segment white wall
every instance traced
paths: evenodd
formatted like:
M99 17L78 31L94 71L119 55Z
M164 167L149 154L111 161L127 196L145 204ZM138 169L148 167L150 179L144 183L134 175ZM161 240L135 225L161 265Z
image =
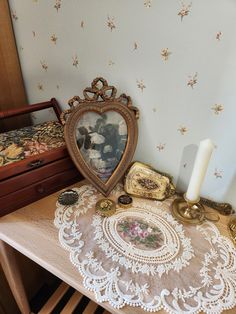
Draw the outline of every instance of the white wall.
M29 100L32 104L55 96L65 109L68 99L75 95L81 95L83 90L96 76L103 76L113 85L132 97L134 103L141 110L139 142L135 158L151 164L158 169L172 174L179 186L186 189L197 145L202 138L211 138L216 146L202 191L202 195L218 200L230 202L236 206L236 127L234 122L236 115L236 21L236 0L193 0L188 13L182 20L178 14L182 8L182 2L170 0L155 0L151 1L133 0L102 0L98 1L86 0L55 1L31 0L10 0L17 43L25 82ZM166 61L161 55L161 51L167 48L171 53ZM197 83L192 88L186 84L196 74ZM223 110L216 114L213 109L217 103ZM111 30L108 26L108 17L116 27ZM136 84L142 80L145 87L142 91ZM188 130L182 136L180 127L184 127ZM56 44L50 39L54 34L57 38ZM47 70L43 69L41 62L46 62ZM58 10L53 6L57 4L62 5ZM73 65L78 58L78 66Z

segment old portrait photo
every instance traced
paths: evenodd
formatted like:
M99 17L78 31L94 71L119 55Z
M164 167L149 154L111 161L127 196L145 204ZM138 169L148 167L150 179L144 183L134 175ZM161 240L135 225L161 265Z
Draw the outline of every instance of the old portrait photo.
M101 115L94 112L88 112L83 115L78 122L76 129L76 138L78 147L85 161L89 166L102 181L107 181L112 174L121 159L125 149L127 141L127 126L123 117L118 113L114 111L109 111Z

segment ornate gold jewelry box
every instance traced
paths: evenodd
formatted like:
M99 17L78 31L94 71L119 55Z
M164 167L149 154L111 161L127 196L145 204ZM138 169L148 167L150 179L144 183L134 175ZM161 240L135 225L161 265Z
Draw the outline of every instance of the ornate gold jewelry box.
M124 188L127 193L135 196L153 199L159 200L163 200L169 197L175 193L175 188L172 182L172 178L169 175L159 172L150 166L139 162L135 162L129 169L125 177Z

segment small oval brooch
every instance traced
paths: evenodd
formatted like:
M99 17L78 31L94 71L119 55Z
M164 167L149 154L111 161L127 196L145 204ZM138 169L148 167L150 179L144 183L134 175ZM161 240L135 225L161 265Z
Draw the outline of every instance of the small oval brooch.
M105 198L100 200L96 203L96 213L104 217L108 217L115 213L116 209L116 205L114 201L110 199Z
M70 189L67 189L60 194L58 198L58 202L62 205L69 206L69 205L73 205L77 202L79 198L79 194L74 190Z

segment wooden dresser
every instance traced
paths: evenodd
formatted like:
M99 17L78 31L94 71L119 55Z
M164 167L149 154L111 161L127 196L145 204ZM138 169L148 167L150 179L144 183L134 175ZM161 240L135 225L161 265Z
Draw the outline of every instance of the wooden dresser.
M0 111L0 121L9 117L17 117L23 114L28 114L39 110L53 108L59 121L48 124L52 129L54 125L59 129L60 135L60 146L43 152L38 154L34 152L41 149L37 147L45 143L29 138L31 145L30 156L24 158L24 151L19 155L10 152L9 146L15 150L19 150L26 146L24 141L22 144L20 139L14 138L14 133L8 139L7 133L0 134L0 159L2 166L0 162L0 216L4 215L56 191L82 179L82 176L74 165L67 151L64 141L63 132L63 128L59 120L61 111L55 98L49 101L20 108L6 111ZM23 128L20 132L24 134L23 132L30 133L30 130ZM4 148L4 137L8 142ZM49 130L48 138L53 138ZM40 125L41 129L44 126Z

